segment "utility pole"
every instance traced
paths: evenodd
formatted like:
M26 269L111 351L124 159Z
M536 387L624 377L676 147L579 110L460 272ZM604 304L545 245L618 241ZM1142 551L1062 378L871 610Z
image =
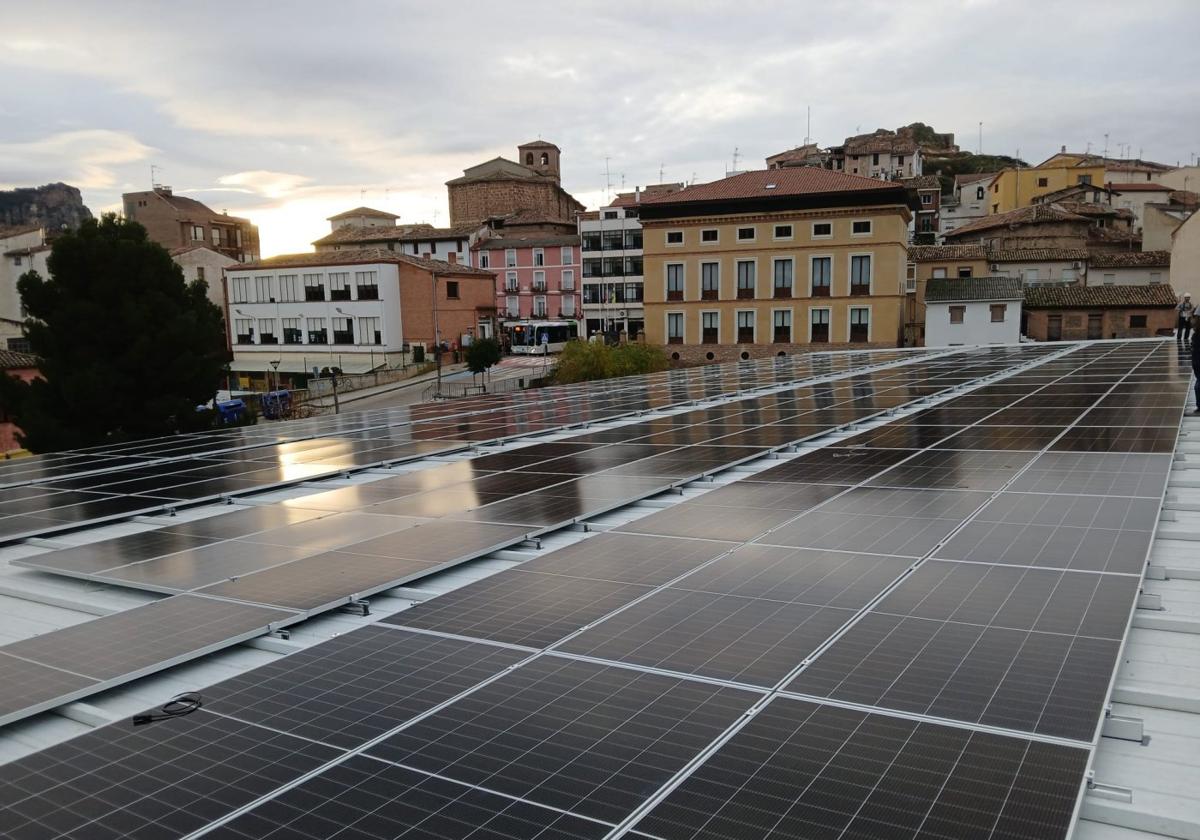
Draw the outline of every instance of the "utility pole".
M437 292L437 277L436 273L431 273L431 277L433 298L434 344L436 368L436 375L435 398L442 398L442 357L439 325L438 321Z
M977 154L982 155L982 144L983 122L979 120L978 127L978 137Z

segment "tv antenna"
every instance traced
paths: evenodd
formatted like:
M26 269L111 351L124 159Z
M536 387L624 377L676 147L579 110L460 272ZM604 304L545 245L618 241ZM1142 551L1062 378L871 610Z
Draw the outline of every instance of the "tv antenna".
M735 146L732 156L732 172L737 172L738 162L740 155L739 147Z
M659 184L664 183L664 163L660 161L659 178Z
M161 168L154 164L150 164L151 183L152 189L158 187L158 183L156 173Z

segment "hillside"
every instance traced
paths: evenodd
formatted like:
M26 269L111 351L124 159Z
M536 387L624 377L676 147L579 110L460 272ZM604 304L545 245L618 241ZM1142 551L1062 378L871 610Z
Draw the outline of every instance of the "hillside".
M83 203L81 194L78 188L59 182L38 187L20 188L0 192L0 227L38 224L52 231L77 228L83 221L92 218L92 213Z

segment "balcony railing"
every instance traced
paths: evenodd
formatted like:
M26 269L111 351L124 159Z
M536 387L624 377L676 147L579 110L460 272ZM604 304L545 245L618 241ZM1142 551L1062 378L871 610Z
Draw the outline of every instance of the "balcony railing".
M754 299L755 295L755 290L752 288L737 288L737 299Z

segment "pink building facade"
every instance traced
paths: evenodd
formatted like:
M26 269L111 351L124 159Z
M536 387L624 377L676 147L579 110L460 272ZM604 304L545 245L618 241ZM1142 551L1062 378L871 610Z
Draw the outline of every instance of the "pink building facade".
M496 306L501 322L535 319L564 320L579 320L581 308L581 278L580 241L577 235L531 234L518 237L498 237L479 240L473 249L477 266L492 271L496 278Z

